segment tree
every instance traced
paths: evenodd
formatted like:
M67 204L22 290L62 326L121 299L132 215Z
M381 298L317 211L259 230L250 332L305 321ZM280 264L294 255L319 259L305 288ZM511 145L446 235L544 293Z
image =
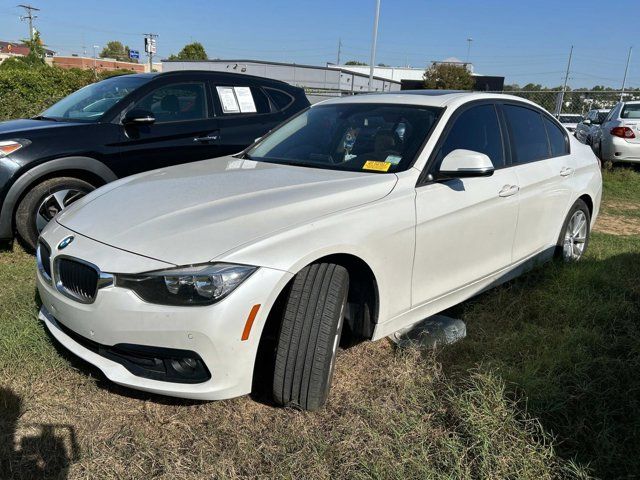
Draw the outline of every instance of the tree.
M208 56L204 47L201 43L197 42L193 42L184 46L180 52L176 55L171 55L168 60L207 60Z
M119 61L128 62L133 62L137 63L137 60L133 60L129 58L130 52L130 48L124 45L118 41L110 41L103 49L99 56L102 58L111 58L115 59Z
M442 63L431 65L425 72L423 77L425 88L430 89L444 89L467 90L473 89L475 83L472 75L465 66L451 64Z
M345 65L354 66L365 66L369 65L367 63L355 60L350 60L345 63Z

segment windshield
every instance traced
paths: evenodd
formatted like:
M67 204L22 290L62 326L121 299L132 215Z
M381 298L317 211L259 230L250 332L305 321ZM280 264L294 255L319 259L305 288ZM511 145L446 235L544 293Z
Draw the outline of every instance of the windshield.
M86 121L98 121L104 113L129 93L151 79L147 77L141 77L119 76L86 86L61 100L42 113L39 117L61 120Z
M562 123L578 123L582 122L583 118L581 115L560 115L558 120Z
M310 108L285 124L246 153L250 159L267 162L351 171L396 172L408 169L415 157L441 113L440 108L403 105L379 104L354 104L344 103Z

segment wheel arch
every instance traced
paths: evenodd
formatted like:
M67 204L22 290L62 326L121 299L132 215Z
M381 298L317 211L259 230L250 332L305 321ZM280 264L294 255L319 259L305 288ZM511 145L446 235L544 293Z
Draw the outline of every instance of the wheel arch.
M349 276L348 318L343 325L349 329L343 335L342 343L348 345L371 339L378 319L380 298L377 279L372 269L367 262L360 257L350 253L331 253L315 258L296 269L293 277L282 287L270 309L260 334L260 338L254 362L252 391L256 394L261 395L269 388L267 384L273 375L272 368L275 360L272 356L275 348L287 296L290 290L295 275L309 265L320 262L340 265L347 269Z
M97 187L118 179L112 170L103 163L91 157L73 156L51 160L32 167L22 173L11 186L4 199L0 213L0 238L12 238L15 230L14 219L15 213L19 203L29 190L38 183L48 179L63 176L70 176L84 180Z

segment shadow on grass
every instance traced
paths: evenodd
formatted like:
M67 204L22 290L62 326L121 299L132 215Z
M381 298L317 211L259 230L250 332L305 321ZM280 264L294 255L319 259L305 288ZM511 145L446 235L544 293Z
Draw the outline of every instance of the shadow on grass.
M636 478L640 473L640 375L640 241L606 236L611 244L629 242L624 249L639 252L614 255L601 250L602 259L588 258L575 265L553 264L544 266L518 279L454 308L449 313L466 321L468 336L464 341L440 352L439 358L453 377L465 378L468 370L480 366L499 373L507 383L512 396L556 438L556 452L564 458L588 466L600 478Z
M67 478L69 466L79 459L79 450L74 427L66 424L22 424L20 428L24 433L16 431L18 420L23 413L21 398L8 388L0 388L0 479L63 479Z

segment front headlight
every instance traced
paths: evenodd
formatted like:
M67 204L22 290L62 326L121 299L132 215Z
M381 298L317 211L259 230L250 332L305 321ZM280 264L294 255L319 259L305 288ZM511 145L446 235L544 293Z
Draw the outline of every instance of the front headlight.
M218 263L174 268L137 275L115 274L115 286L132 290L145 301L157 304L176 306L207 305L215 303L228 295L253 273L258 268L253 266Z
M7 140L5 141L0 141L0 158L5 157L28 145L31 142L28 140Z

